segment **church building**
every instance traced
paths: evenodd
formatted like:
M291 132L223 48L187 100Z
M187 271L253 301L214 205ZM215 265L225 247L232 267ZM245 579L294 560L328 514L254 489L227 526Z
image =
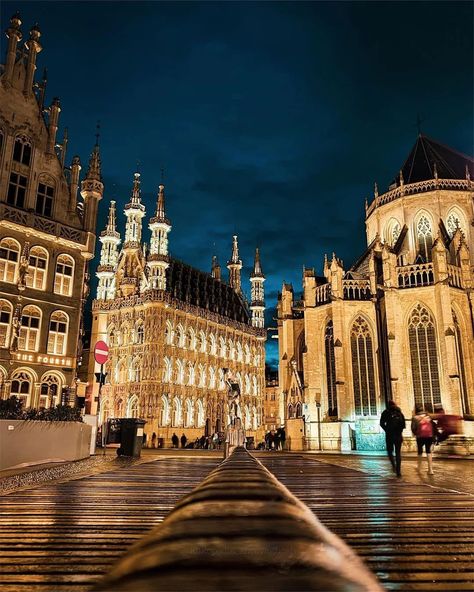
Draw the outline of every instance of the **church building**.
M116 203L111 200L106 229L99 235L102 248L97 273L98 281L97 297L93 303L92 347L101 339L108 345L110 353L105 369L108 377L99 398L94 376L100 369L91 355L89 363L89 406L93 414L99 406L100 423L110 418L139 417L147 421L145 428L149 440L153 433L167 445L174 432L180 435L184 432L189 440L223 431L228 423L227 408L228 376L240 386L240 414L248 436L255 436L262 424L265 381L264 277L257 248L251 278L251 303L246 302L241 283L242 262L240 258L237 236L233 237L231 256L227 264L229 279L225 283L217 257L213 256L211 273L203 272L169 255L168 241L171 225L165 210L165 185L159 185L155 210L148 222L149 248L144 244L142 229L146 209L141 198L141 175L135 172L130 200L125 206L126 227L123 243L116 226Z
M8 40L6 61L0 74L0 398L15 396L21 399L24 407L50 407L60 402L74 404L76 395L81 393L76 371L81 359L81 341L84 305L87 297L87 266L95 251L95 229L98 204L103 192L98 145L93 150L85 179L80 183L81 163L76 155L70 166L66 166L67 129L61 140L57 137L61 107L59 99L54 97L50 105L45 105L47 81L46 70L40 81L35 81L37 56L42 50L40 28L35 24L22 44L21 17L15 13L6 32Z
M319 277L313 269L304 269L302 297L296 297L292 286L284 283L278 304L279 382L284 398L288 440L291 449L381 449L385 443L378 420L388 400L395 399L409 420L416 404L431 412L436 404L442 404L446 412L461 415L464 432L470 442L474 442L474 260L473 159L420 134L407 159L386 192L379 193L376 185L373 202L366 204L367 249L348 270L335 254L324 260L323 273Z

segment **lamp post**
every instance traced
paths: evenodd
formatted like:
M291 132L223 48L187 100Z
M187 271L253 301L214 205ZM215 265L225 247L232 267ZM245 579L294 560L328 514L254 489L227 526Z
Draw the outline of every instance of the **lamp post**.
M322 451L321 430L321 419L320 414L321 404L318 400L316 403L317 414L318 432L318 447L319 451Z

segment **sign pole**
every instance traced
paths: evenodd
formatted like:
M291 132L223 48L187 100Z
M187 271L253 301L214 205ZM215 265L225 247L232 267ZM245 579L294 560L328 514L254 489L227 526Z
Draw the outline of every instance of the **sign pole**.
M97 400L97 419L99 424L101 405L101 393L102 387L105 382L106 374L104 374L104 364L107 362L109 354L109 349L107 345L104 341L98 341L95 346L94 351L95 360L100 366L100 373L96 374L96 377L99 383L99 386ZM104 421L102 425L101 436L103 451L104 456L106 453L106 422Z

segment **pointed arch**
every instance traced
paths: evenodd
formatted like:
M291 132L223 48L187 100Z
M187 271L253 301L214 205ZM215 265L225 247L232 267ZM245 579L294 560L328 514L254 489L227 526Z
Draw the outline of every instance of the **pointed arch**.
M161 406L162 404L161 413L161 425L164 426L168 426L170 422L170 404L169 399L167 395L162 395L161 400Z
M184 425L189 428L194 426L194 409L192 400L188 398L185 402L185 420Z
M217 341L216 337L212 332L209 336L209 344L210 354L216 356L217 354Z
M201 399L198 399L197 404L197 427L203 427L205 424L205 410L203 402Z
M183 422L182 404L181 399L177 396L175 396L173 400L173 413L172 424L174 427L178 427L182 426Z
M377 415L376 388L373 335L368 322L362 315L358 315L352 324L350 333L351 337L351 353L355 414L358 416L372 416Z
M389 245L393 247L397 241L400 235L401 231L401 226L399 221L395 218L391 218L388 222L385 227L385 240Z
M8 348L10 344L11 338L11 331L13 315L13 307L12 303L5 299L0 299L0 348Z
M452 238L458 228L459 228L464 236L466 236L466 227L467 227L464 214L461 211L457 206L453 206L448 212L446 216L446 224L445 222L446 229L450 237Z
M170 358L166 357L164 358L163 377L163 382L166 383L170 383L172 379L172 361Z
M335 361L334 338L333 322L330 318L326 324L324 337L325 351L326 378L327 394L327 412L329 417L338 417L337 389L336 386L336 368Z
M27 287L34 289L41 290L45 290L49 256L47 250L40 246L36 245L31 247L29 253L28 268L28 272L25 279Z
M433 316L427 307L419 302L412 310L409 316L408 327L408 333L411 363L413 385L415 405L419 405L428 411L433 411L434 405L441 402L438 357L438 350L434 320Z
M174 343L174 332L173 325L170 320L166 320L165 333L165 343L168 345L173 345Z
M422 211L418 212L414 220L414 232L417 255L425 261L431 261L431 252L433 244L433 221L431 215L423 209Z
M16 283L17 279L21 247L18 241L10 237L6 237L0 240L0 281L11 283Z
M127 405L127 411L126 416L129 418L138 418L139 416L139 401L138 396L134 395L129 398Z

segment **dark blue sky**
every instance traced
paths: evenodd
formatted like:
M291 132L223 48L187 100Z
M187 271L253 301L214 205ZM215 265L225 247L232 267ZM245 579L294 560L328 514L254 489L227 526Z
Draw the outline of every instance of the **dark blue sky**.
M173 255L206 270L215 251L223 265L230 255L232 233L238 234L247 277L255 245L260 245L265 273L270 326L281 281L291 282L300 290L302 265L315 266L320 273L323 254L335 250L348 267L365 246L364 198L372 195L375 179L383 190L401 166L415 140L417 113L423 118L423 132L466 153L473 154L473 5L469 2L293 2L237 3L83 2L1 2L2 29L13 12L21 10L24 36L35 21L41 26L44 51L39 57L39 74L46 65L49 79L48 97L59 96L62 102L61 126L68 125L70 138L68 161L77 152L85 165L94 140L95 122L99 119L102 125L101 146L105 192L100 214L102 226L109 198L116 198L120 207L127 202L137 159L141 164L143 198L151 215L162 165L165 169L167 207L173 226L169 244ZM276 360L276 341L268 346L268 358Z

